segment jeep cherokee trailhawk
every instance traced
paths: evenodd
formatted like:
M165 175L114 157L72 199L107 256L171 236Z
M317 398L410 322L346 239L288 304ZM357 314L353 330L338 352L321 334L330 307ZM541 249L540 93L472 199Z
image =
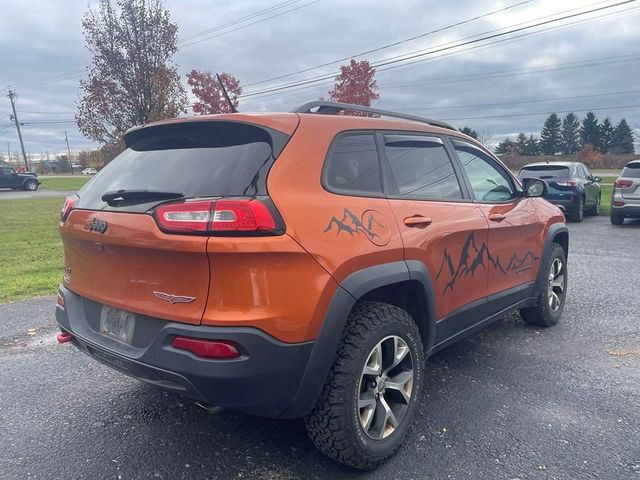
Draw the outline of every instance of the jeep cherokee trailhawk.
M277 418L304 417L309 436L320 450L340 462L360 468L371 468L391 455L403 442L422 399L425 357L486 325L509 310L519 309L525 322L546 327L557 322L563 310L567 284L568 233L561 210L541 198L548 189L543 179L525 179L522 185L485 147L444 123L382 110L325 102L311 102L292 113L230 114L174 119L132 129L125 135L126 149L62 206L60 228L65 250L65 266L55 314L62 331L82 351L118 371L211 405Z

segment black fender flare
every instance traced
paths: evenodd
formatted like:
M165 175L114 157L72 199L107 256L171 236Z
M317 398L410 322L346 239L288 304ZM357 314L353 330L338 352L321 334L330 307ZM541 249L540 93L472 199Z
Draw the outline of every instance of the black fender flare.
M566 234L567 238L566 247L566 253L568 259L569 247L569 231L565 223L553 223L547 230L544 240L541 258L539 265L540 265L534 288L535 299L537 299L540 293L545 287L547 280L547 272L543 271L542 267L551 254L552 247L553 245L561 234Z
M435 339L435 320L434 299L431 278L426 267L422 262L401 260L365 268L352 273L341 282L335 292L326 311L323 322L310 354L296 393L293 398L290 407L279 417L284 418L298 418L310 413L318 399L335 358L347 319L355 303L367 293L378 288L405 281L416 280L423 285L428 303L426 324L421 327L426 329L429 346L425 344L425 353L430 350Z

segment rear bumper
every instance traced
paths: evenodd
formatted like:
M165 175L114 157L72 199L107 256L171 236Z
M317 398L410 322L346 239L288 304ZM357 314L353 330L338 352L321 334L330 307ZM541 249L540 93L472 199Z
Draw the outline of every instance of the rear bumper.
M72 292L61 285L60 292L64 299L64 309L56 307L56 318L62 330L72 334L74 345L93 358L115 369L138 379L210 404L248 413L271 417L281 416L291 407L307 364L314 342L290 344L281 342L255 328L196 326L137 315L132 344L125 345L99 333L100 305ZM176 335L205 339L227 340L237 345L242 353L239 358L228 360L215 360L198 357L189 352L173 348L170 344Z
M626 216L633 217L640 217L640 200L636 199L631 199L625 198L618 194L612 197L610 213L614 215ZM612 203L616 202L620 202L624 202L624 206L616 206Z

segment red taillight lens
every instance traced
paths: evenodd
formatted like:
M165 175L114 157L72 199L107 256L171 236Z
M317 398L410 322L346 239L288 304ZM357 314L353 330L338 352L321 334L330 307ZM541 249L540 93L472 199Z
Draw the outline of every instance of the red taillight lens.
M555 181L556 185L570 187L575 187L577 186L577 182L574 180L566 180L562 181Z
M240 352L236 346L227 342L216 340L207 340L176 336L172 342L172 347L179 349L186 350L200 357L215 359L230 359L240 357Z
M258 199L246 199L221 200L213 201L199 201L165 204L158 206L155 210L156 219L160 227L165 231L172 233L243 232L269 232L273 233L276 229L276 223L272 214L266 205Z
M632 186L634 181L628 180L617 179L614 183L614 187L617 188L628 188Z
M613 206L617 207L621 207L625 205L625 202L621 201L614 201L613 204Z
M66 220L73 209L77 200L77 196L68 196L70 197L66 197L66 198L60 213L60 221L63 222Z

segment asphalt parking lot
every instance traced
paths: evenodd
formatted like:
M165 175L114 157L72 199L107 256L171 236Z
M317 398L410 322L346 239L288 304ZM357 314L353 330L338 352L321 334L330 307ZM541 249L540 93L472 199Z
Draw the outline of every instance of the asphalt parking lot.
M439 353L428 361L425 398L407 443L393 459L372 473L360 473L333 463L315 451L300 421L276 421L223 412L213 416L178 395L161 392L108 369L75 350L70 344L56 345L53 297L0 306L0 479L46 478L67 479L237 479L353 478L392 479L640 479L640 318L638 286L640 282L640 220L614 228L604 216L571 225L569 298L561 324L545 330L526 327L514 313L481 332Z

